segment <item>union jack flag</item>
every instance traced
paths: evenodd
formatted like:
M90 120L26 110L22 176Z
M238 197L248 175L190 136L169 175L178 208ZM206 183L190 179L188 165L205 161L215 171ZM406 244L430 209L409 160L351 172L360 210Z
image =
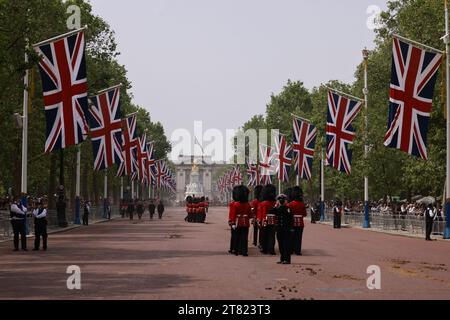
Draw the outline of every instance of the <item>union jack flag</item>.
M295 158L294 163L297 175L302 179L311 180L312 176L312 169L313 161L315 153L315 146L317 134L317 128L307 121L303 120L299 118L295 117L293 127L293 150Z
M247 165L248 182L248 186L257 186L260 184L261 180L260 173L260 169L258 164L253 164L248 162Z
M164 182L164 178L166 173L166 168L165 164L163 160L158 160L160 161L156 161L156 176L155 174L156 187L159 189L163 188L162 187Z
M46 137L45 152L49 153L56 150L64 149L71 146L76 145L86 140L89 131L86 119L88 111L87 87L85 53L85 37L84 30L55 41L41 45L34 46L34 49L41 58L39 66L43 89L43 99L45 108L46 124Z
M292 164L292 146L287 144L286 136L279 134L275 138L275 153L274 155L276 172L277 172L279 180L285 182L289 181L289 169Z
M327 126L326 130L327 134L327 164L344 173L351 174L352 152L347 146L352 145L356 134L354 129L352 123L362 108L362 102L350 99L340 95L330 90L328 94L328 103Z
M146 161L147 163L147 149L146 134L138 138L138 143L136 155L137 161L137 167L136 176L135 178L139 180L142 185L146 184L147 182Z
M395 37L393 47L392 70L390 89L390 103L389 110L388 129L384 141L385 147L395 148L412 155L427 160L427 137L429 122L438 70L442 61L442 54L426 51L414 46Z
M136 150L139 144L136 133L136 127L137 119L135 114L125 119L122 120L122 149L123 161L119 167L117 177L132 176L136 171L137 165L136 154Z
M156 166L154 154L154 145L153 143L149 143L148 142L147 147L146 169L147 178L146 179L150 186L151 185L155 185L155 166Z
M119 164L123 162L122 147L122 117L120 107L120 88L118 87L102 93L92 99L92 104L88 114L88 118L91 130L90 131L94 154L94 168L98 171L107 169L115 164Z
M237 185L241 185L243 180L239 165L238 167L237 165L232 171L232 177L233 185L235 186Z
M260 162L259 166L260 166L261 181L263 185L267 185L272 183L272 177L271 177L274 173L275 169L273 164L274 160L274 155L271 147L266 145L260 144L259 149L260 147Z

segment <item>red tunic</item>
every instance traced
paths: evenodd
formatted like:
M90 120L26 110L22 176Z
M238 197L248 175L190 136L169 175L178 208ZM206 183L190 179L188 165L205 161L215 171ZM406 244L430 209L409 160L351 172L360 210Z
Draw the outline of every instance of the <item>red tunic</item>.
M258 220L261 223L267 222L267 215L272 208L276 205L276 201L266 201L259 203L257 214Z
M247 203L234 202L230 204L229 221L234 225L235 225L240 228L246 228L250 227L250 219L252 214L252 210L250 205L251 204Z
M307 215L305 204L302 202L295 200L288 204L288 206L294 216L294 227L303 227L305 226L304 221L304 217L308 216Z

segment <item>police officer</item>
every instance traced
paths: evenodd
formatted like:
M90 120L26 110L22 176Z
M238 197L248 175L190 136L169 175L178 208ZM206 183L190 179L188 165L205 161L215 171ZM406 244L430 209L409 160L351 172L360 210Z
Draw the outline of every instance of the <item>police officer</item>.
M276 206L276 187L270 184L265 186L262 191L262 201L259 205L258 210L258 218L261 227L260 231L261 243L261 252L264 254L276 255L275 250L275 239L276 217L274 212L269 212Z
M89 225L89 217L91 210L91 205L89 200L86 200L84 204L83 222L84 227Z
M436 213L437 213L432 204L429 204L425 211L426 229L426 241L432 241L431 236L433 228L434 221L436 217Z
M46 251L47 249L47 241L48 237L47 230L47 209L45 209L42 200L40 200L37 208L33 211L35 230L35 240L34 247L33 251L39 251L40 249L40 240L42 236L43 246L43 250Z
M291 259L293 239L294 230L293 228L294 222L293 215L290 209L287 204L287 196L283 194L278 197L278 202L276 207L272 209L277 217L277 238L279 246L280 254L280 259L279 264L291 264Z
M341 228L342 212L342 202L338 200L337 200L333 208L334 226L335 229L339 229Z
M19 251L19 236L20 234L21 246L23 251L27 251L27 243L25 229L25 221L27 212L27 208L22 204L19 197L16 197L10 207L10 217L14 235L14 251Z
M290 190L289 197L289 202L288 206L290 209L293 216L293 228L294 232L293 237L293 244L292 248L294 253L299 256L303 255L302 254L302 243L304 228L304 219L307 215L306 207L303 201L303 193L301 187L295 187Z
M258 246L258 234L259 228L257 216L258 216L258 209L260 202L261 193L263 188L262 186L256 186L254 190L254 199L250 204L252 209L253 225L253 244L255 247Z

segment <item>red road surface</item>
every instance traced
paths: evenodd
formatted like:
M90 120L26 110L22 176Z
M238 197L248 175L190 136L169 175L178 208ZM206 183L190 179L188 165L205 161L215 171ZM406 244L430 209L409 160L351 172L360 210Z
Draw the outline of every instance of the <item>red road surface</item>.
M80 228L63 233L50 235L48 252L12 253L10 242L0 244L0 299L228 299L450 299L450 243L445 241L427 242L423 240L354 229L335 230L326 225L306 225L303 257L293 257L293 265L277 265L278 257L260 255L256 248L251 248L249 258L228 255L229 237L226 208L212 208L206 225L184 223L184 211L180 209L169 209L163 220L149 221L148 215L143 222L120 220ZM78 265L81 269L82 291L69 291L66 286L67 277L66 270L69 265ZM381 290L368 290L366 284L369 275L365 272L370 265L378 265L381 269ZM32 248L32 239L28 239L28 246Z

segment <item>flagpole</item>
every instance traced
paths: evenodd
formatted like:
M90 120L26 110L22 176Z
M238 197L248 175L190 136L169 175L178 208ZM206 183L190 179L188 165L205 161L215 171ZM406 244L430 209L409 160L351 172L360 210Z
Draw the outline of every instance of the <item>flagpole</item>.
M81 224L80 215L80 209L81 205L80 200L81 200L80 195L81 197L80 186L80 181L81 161L81 146L78 146L77 149L76 173L76 187L75 208L75 215L74 224L79 225Z
M120 199L123 200L124 198L124 179L125 178L121 177L121 184L120 195Z
M363 50L364 66L364 89L363 91L365 99L365 120L364 118L365 124L365 145L364 156L367 161L369 150L368 141L368 92L369 94L368 87L368 59L369 51L366 49ZM364 179L364 215L363 228L370 228L369 207L369 180L366 172Z
M322 147L321 156L321 192L320 211L320 221L323 222L325 221L325 194L324 175L324 151Z
M445 2L445 20L446 34L444 40L446 47L446 91L447 117L446 121L447 131L447 152L446 175L446 203L445 207L446 223L444 234L444 239L450 239L450 68L450 36L449 23L448 4L447 0Z
M108 189L108 179L107 170L105 170L104 181L104 209L103 218L106 219L107 217L107 207Z
M131 189L132 187L131 196L131 197L134 202L135 196L135 187L134 180L132 180L131 183Z
M300 184L300 177L297 173L296 180L296 184L299 188Z
M24 80L23 103L23 111L22 124L23 122L22 131L22 165L21 172L22 170L21 183L21 194L25 199L27 192L28 194L27 188L28 188L27 184L28 180L27 178L28 160L28 116L29 88L29 68L25 72ZM25 64L28 64L29 59L27 53L25 53Z

